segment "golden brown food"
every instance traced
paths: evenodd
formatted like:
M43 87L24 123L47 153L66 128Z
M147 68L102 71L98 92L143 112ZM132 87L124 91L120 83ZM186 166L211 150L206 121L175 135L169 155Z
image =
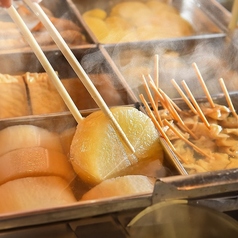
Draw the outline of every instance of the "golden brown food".
M123 89L119 90L113 85L113 83L112 79L109 74L105 74L101 73L103 74L90 74L89 77L92 81L98 91L108 106L123 105L127 102L126 96L126 91L123 95ZM74 102L77 107L81 110L83 109L96 108L98 107L93 98L92 98L87 90L82 83L79 78L71 78L69 79L63 79L61 80L65 88Z
M182 164L189 173L197 173L201 172L214 171L231 168L236 168L238 163L238 150L237 141L238 131L236 127L231 127L237 124L233 122L238 120L232 114L229 108L223 105L216 104L213 108L207 103L201 103L200 107L209 122L210 127L209 128L201 121L197 115L195 117L191 111L182 118L184 122L191 130L195 134L197 138L193 138L190 134L189 141L202 150L206 155L201 154L193 147L180 138L176 137L171 137L168 135L172 142Z
M111 109L111 111L131 143L134 147L136 152L133 154L129 152L127 147L122 143L120 138L113 128L113 126L107 116L101 111L94 112L85 118L82 122L78 124L77 129L72 142L70 150L70 159L75 170L79 177L90 184L97 184L106 179L115 177L126 174L128 169L140 162L145 161L149 162L158 159L163 160L163 151L159 141L159 135L152 122L148 116L134 108L130 107L116 107Z
M55 87L46 73L31 73L27 72L24 76L29 92L30 101L31 105L32 113L34 115L44 114L56 112L62 112L67 110L67 108L63 100Z
M71 45L77 45L86 44L87 40L85 35L81 27L71 20L64 18L58 18L54 16L52 12L48 8L42 7L45 12L49 17L51 21L65 40L67 44ZM1 21L0 19L0 50L10 50L15 49L30 48L27 42L21 34L19 30L13 22ZM54 42L47 31L42 24L34 14L27 8L23 5L19 5L17 9L18 13L19 13L37 41L40 46L51 46L56 44Z
M5 74L6 75L0 74L0 118L6 118L24 116L29 115L30 113L27 96L25 84L23 78L20 76L13 76Z

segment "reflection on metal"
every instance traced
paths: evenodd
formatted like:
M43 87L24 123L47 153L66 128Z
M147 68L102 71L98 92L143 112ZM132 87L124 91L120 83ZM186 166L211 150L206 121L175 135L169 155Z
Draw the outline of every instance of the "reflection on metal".
M187 199L191 203L202 204L211 207L218 208L218 210L223 211L238 210L238 169L232 169L230 170L224 170L216 172L203 173L199 174L173 177L173 179L170 177L161 179L156 182L152 199L153 204L161 201L177 199Z

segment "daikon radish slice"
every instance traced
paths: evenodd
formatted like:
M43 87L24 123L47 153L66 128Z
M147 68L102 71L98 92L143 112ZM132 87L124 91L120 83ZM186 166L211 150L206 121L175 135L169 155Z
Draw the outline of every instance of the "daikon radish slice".
M71 145L70 152L70 159L74 168L74 169L81 179L90 184L94 185L99 183L106 179L123 175L127 175L125 170L141 161L151 161L155 159L163 160L163 150L159 140L159 134L150 118L146 115L133 107L122 107L111 108L112 113L136 151L133 155L123 143L119 135L115 131L112 124L102 111L95 112L86 117L78 126Z
M107 198L125 196L148 194L153 192L153 191L155 180L141 175L126 175L128 176L118 177L106 180L101 183L97 185L87 192L82 196L81 200L93 200Z
M4 154L13 150L23 148L40 146L49 149L55 150L59 152L63 153L63 151L59 136L58 134L54 133L42 128L31 125L17 125L15 126L11 126L4 129L0 131L0 155Z
M68 186L68 182L63 179L59 177L53 176L44 176L42 177L28 177L10 181L0 186L0 213L23 212L29 210L35 210L54 207L64 205L77 202L71 190Z
M6 182L17 179L26 177L47 176L53 175L61 177L69 183L73 181L76 176L70 163L65 155L56 151L47 149L40 147L31 147L29 148L23 148L12 151L0 156L0 185Z

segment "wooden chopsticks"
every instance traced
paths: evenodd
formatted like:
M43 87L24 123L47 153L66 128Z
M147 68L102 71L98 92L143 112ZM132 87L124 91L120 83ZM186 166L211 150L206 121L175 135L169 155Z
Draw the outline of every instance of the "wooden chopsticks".
M31 9L37 16L46 28L54 41L64 55L75 72L99 107L103 112L111 121L116 131L122 140L132 153L136 152L135 151L134 147L133 147L115 118L101 96L92 82L68 46L58 31L51 22L48 17L41 8L38 3L32 2L29 0L23 0ZM83 118L58 77L38 44L20 16L16 10L13 6L12 6L7 9L8 13L19 28L23 35L47 73L48 73L54 84L59 93L65 102L67 106L77 122L80 122Z

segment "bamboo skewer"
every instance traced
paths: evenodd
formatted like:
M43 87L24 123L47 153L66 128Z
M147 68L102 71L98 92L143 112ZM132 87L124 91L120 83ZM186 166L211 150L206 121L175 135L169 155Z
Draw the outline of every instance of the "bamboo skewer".
M63 85L58 76L47 59L40 47L31 33L14 7L10 6L11 7L7 8L8 13L12 19L18 26L21 32L34 52L40 62L52 81L65 103L77 122L82 122L83 118L66 90Z
M232 8L232 15L228 26L229 30L233 31L233 29L234 31L237 25L238 15L238 0L234 0Z
M181 118L177 112L174 107L173 101L160 89L156 89L156 88L152 81L151 84L157 95L160 99L160 101L163 101L163 107L167 109L170 113L172 117L182 125L183 129L187 130L190 135L194 138L197 139L196 135L188 128Z
M157 88L159 88L159 55L157 54L155 54L154 59L154 81Z
M169 101L178 112L182 112L182 111L172 99L160 88L159 89L159 90L162 94L166 96L167 100L169 100Z
M192 104L188 99L187 97L181 89L174 79L171 80L171 81L174 86L180 95L186 103L190 109L191 109L194 114L198 114L196 110Z
M165 119L164 122L164 124L168 126L173 132L183 140L192 147L195 149L193 150L195 150L202 155L210 159L211 159L213 158L204 152L198 147L188 140L180 133Z
M38 17L49 32L51 36L66 58L89 92L90 94L104 113L111 121L116 131L120 136L122 140L132 153L136 152L134 148L131 144L119 125L110 110L107 106L91 81L88 77L86 73L81 66L74 55L57 30L51 22L47 16L38 4L34 3L29 0L24 0L26 3L33 11ZM59 84L61 83L58 77L56 78L52 72L52 68L50 64L36 41L32 35L13 6L7 9L9 14L20 29L28 43L45 69L47 73L50 72L49 76L52 76L57 89L62 97L66 99L66 91L63 85ZM78 110L69 96L68 96L66 100L66 104L70 109L73 108L76 110L72 110L77 120L77 123L83 119L81 115L79 118L79 114Z
M174 108L167 95L162 92L162 96L164 97L168 104L168 109L172 115L175 115L175 120L181 124L183 128L184 126L185 130L187 130L190 135L195 139L198 139L196 135L188 128L179 115Z
M197 63L194 63L192 64L194 68L197 75L199 81L201 85L203 90L204 90L206 96L209 102L211 107L214 108L215 106L215 105L210 94L208 90L201 74L196 64Z
M238 118L238 116L234 107L231 99L228 92L224 82L223 78L220 78L219 81L221 87L225 96L227 102L232 113L235 118Z
M208 129L210 129L210 125L207 120L198 104L197 103L189 88L184 80L181 82L184 88L193 104L197 111L199 116L200 116L201 119L204 123Z
M161 92L166 95L162 90L163 89L157 88L156 87L153 81L154 80L150 80L150 84L156 96L157 95L159 99L160 100L163 107L166 108L166 101L161 94ZM173 107L177 109L176 110L180 112L183 111L172 101L174 100L171 100L167 95L167 97L172 105L175 106ZM151 79L150 75L149 76Z
M156 128L164 139L165 139L168 144L172 149L173 150L175 151L176 150L167 136L163 129L159 124L150 108L147 102L142 94L139 95L142 102L146 108L146 110L149 116L153 122Z
M159 124L160 124L161 127L162 125L162 121L158 111L158 107L156 105L155 101L154 101L151 93L149 89L148 85L144 76L143 74L142 77L144 83L144 87L148 97L153 109Z
M157 54L155 54L154 59L154 82L157 88L159 88L159 55ZM158 108L158 97L156 96L155 95L154 99L156 107Z

